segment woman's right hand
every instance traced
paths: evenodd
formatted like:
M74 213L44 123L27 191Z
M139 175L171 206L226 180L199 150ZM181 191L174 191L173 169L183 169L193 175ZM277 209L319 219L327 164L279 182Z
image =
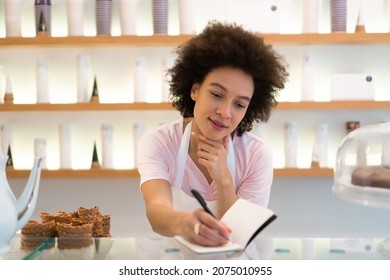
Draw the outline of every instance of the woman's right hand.
M189 241L203 246L221 246L227 243L231 234L231 230L222 222L218 220L204 210L200 208L192 211L190 218L186 224L186 228L183 237Z
M159 234L165 236L172 237L176 235L180 235L188 241L197 244L205 246L220 246L228 242L231 231L226 225L206 212L201 208L195 210L191 212L175 211L173 208L171 188L167 181L158 179L145 182L142 186L142 191L145 202L147 216L154 231Z

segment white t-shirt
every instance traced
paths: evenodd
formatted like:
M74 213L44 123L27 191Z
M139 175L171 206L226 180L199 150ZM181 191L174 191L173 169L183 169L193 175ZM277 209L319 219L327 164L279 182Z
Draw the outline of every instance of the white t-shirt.
M237 191L239 197L258 204L267 208L273 177L273 161L271 149L258 137L250 133L245 133L240 137L234 136L233 141L236 169L235 179ZM139 141L137 154L138 162L138 168L140 175L140 185L147 181L154 179L162 179L168 181L172 186L177 172L177 157L183 133L183 120L181 119L174 122L160 126L145 134ZM190 191L190 186L194 186L207 201L212 201L217 199L216 187L214 182L208 183L206 178L189 156L187 156L185 172L182 188L184 192L191 196Z

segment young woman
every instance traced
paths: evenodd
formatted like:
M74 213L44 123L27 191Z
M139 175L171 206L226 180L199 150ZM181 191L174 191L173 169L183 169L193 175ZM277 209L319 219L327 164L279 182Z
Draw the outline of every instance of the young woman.
M283 59L257 35L235 24L225 24L211 21L200 34L178 47L176 63L168 72L171 78L170 91L173 106L184 116L175 122L163 125L144 135L140 142L142 146L138 152L138 163L141 179L140 184L146 207L146 214L154 231L165 236L181 235L188 241L206 246L218 246L227 242L231 232L228 226L218 220L238 198L246 199L267 208L273 176L273 166L271 150L262 140L250 133L254 122L266 122L269 118L273 107L277 104L276 97L278 90L282 89L288 75ZM191 194L191 189L197 189L207 202L217 219L203 210Z

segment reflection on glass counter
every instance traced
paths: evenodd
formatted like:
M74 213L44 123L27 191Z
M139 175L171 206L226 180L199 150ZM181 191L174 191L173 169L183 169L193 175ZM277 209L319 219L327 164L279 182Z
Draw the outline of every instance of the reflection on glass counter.
M40 241L36 247L25 247L22 242L21 236L17 235L12 240L11 244L12 248L8 253L0 255L0 259L38 260L143 260L171 259L176 260L199 260L203 259L224 260L250 259L265 260L352 260L356 259L365 260L371 260L390 259L389 248L384 247L390 242L383 238L263 238L259 237L243 252L232 255L222 254L213 254L197 255L182 247L174 238L147 238L123 237L113 238L50 238Z

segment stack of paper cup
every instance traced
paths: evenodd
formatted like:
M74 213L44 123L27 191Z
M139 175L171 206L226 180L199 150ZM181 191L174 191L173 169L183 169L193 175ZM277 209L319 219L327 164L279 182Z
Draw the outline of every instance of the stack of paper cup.
M51 11L52 9L50 0L35 0L35 6L34 4L35 11L35 15L36 33L38 34L41 15L42 13L43 19L44 19L47 33L49 36L51 33Z
M110 124L102 124L101 126L102 146L102 164L103 168L113 168L113 126Z
M83 31L84 27L84 1L86 0L66 0L67 16L68 35L71 36L82 36L84 35Z
M9 37L20 37L21 35L21 31L22 9L22 1L20 0L6 0L5 3L5 16L6 36Z
M195 24L196 22L196 17L194 11L194 7L196 4L195 0L179 0L179 18L180 30L180 34L195 34L196 32Z
M42 163L42 168L46 168L46 164L47 148L47 143L45 138L35 138L34 141L34 156L37 157L41 157L43 158Z
M320 16L320 0L303 0L302 7L303 5L303 13L302 32L305 33L318 33L319 20Z
M48 61L43 59L39 59L37 62L37 103L49 103L49 66Z
M112 11L112 0L96 0L96 27L97 35L111 35L111 31Z
M347 20L347 0L330 0L330 5L331 25L331 32L346 32Z
M69 124L61 124L59 128L60 152L60 168L63 169L71 169L72 167L72 155L71 134L71 125Z
M153 0L152 5L153 28L154 35L155 34L167 34L168 32L168 0Z
M121 0L119 1L120 11L120 16L121 34L124 35L136 35L137 23L137 10L138 0Z
M284 125L284 137L285 145L284 143L285 153L285 167L297 167L297 162L298 140L298 126L297 122L286 122Z
M147 100L147 84L148 80L147 69L147 65L146 58L144 57L138 57L136 63L134 79L134 102L146 102Z

